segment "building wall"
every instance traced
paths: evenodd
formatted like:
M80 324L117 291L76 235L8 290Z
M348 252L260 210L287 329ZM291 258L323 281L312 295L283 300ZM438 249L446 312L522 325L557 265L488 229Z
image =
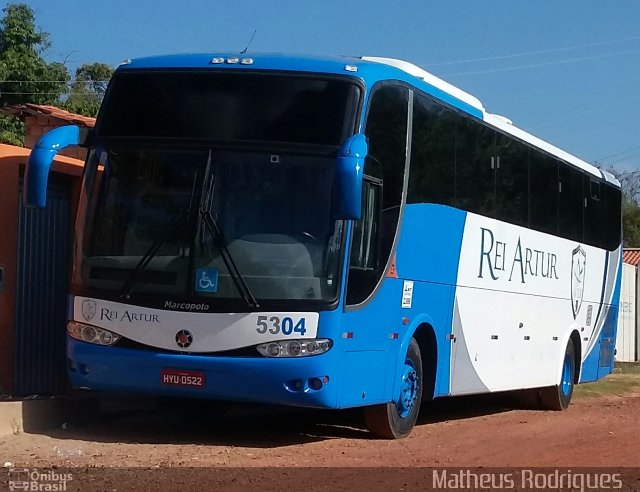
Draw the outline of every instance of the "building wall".
M638 269L634 266L623 262L622 267L622 281L620 299L620 305L616 341L616 361L625 362L634 362L638 360L638 336L637 313L637 301L638 297L637 282Z
M69 124L69 122L58 118L46 115L34 115L25 117L25 129L24 146L30 149L33 148L42 135L55 128ZM60 151L60 155L78 159L84 161L86 158L86 149L80 147L72 146Z
M0 210L3 210L0 214L0 267L4 267L4 286L0 294L0 394L9 394L11 388L13 361L13 347L16 299L16 281L17 271L16 267L18 222L18 210L19 158L5 152L0 152Z
M12 388L15 351L16 304L16 297L19 221L19 200L20 178L29 154L29 149L0 144L0 267L4 267L4 287L0 293L0 395L11 394ZM72 206L71 215L74 216L80 187L80 179L84 162L60 156L55 159L52 169L52 173L58 173L70 176L73 182L70 192Z

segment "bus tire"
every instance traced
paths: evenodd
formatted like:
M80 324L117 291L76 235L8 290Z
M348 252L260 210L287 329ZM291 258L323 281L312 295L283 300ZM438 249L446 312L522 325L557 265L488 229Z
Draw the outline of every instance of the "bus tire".
M575 351L573 341L569 340L563 361L561 381L559 385L541 389L541 399L542 407L546 409L561 411L569 407L573 393L575 377Z
M402 373L402 383L399 395L390 403L366 407L364 409L364 414L366 426L370 433L376 437L386 439L400 439L408 436L413 428L418 416L423 388L422 361L419 346L416 340L412 338L406 355Z

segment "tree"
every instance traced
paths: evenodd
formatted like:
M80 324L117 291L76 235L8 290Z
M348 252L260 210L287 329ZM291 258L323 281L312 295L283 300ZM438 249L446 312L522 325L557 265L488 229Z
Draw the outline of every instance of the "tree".
M114 72L111 66L101 63L94 63L92 64L84 64L76 70L75 79L71 86L71 92L68 99L64 104L65 109L76 113L96 117L109 80Z
M640 247L640 207L636 201L631 199L625 194L623 196L623 208L622 212L623 224L623 243L625 247Z
M48 34L36 29L34 13L31 8L24 4L11 4L2 10L5 15L0 21L0 107L29 102L43 104L56 104L66 89L70 77L63 63L47 63L42 56L50 46ZM22 142L24 132L22 123L18 119L11 116L1 116L0 121L0 140L14 144Z

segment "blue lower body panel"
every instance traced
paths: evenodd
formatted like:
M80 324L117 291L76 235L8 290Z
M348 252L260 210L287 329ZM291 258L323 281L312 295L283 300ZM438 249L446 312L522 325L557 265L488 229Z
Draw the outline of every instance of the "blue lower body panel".
M331 352L318 356L299 358L223 357L173 354L95 345L68 338L67 347L70 380L73 387L109 392L131 392L162 396L171 396L265 403L321 408L337 408L337 375L329 369L334 356ZM168 385L162 382L161 373L162 369L172 369L203 372L206 384L202 387ZM321 388L315 390L311 382L315 377L324 381Z

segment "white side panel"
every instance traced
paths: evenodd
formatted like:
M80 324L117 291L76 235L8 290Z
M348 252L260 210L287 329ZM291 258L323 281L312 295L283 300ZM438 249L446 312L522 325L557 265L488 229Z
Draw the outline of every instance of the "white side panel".
M620 306L617 329L616 350L616 361L629 362L633 362L637 361L636 350L637 342L636 315L637 303L636 280L637 270L635 266L629 264L623 263L622 268L622 281L620 297Z
M316 338L319 314L310 312L202 313L181 312L161 310L75 296L73 303L73 320L107 329L132 340L151 346L169 350L192 352L212 352L229 350L258 344L274 340ZM182 330L188 330L192 336L192 340L187 348L178 346L176 336ZM283 322L288 317L291 321Z
M466 221L459 264L456 300L458 327L454 316L454 334L457 338L451 382L452 394L494 391L553 385L559 382L562 361L570 334L575 329L581 334L583 360L601 332L605 310L601 309L601 301L610 302L612 291L611 286L617 270L614 264L609 264L606 252L593 247L468 213ZM469 373L472 367L476 376L470 385Z

